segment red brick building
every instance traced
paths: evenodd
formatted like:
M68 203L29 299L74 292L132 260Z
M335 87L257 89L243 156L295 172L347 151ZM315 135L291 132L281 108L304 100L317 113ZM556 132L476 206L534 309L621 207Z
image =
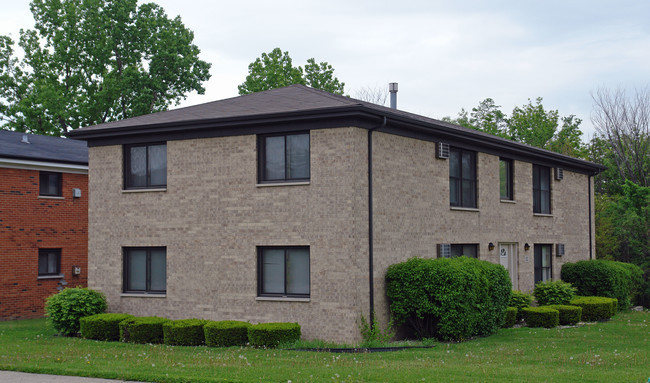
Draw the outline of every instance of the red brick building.
M88 212L88 157L86 143L57 137L41 136L16 132L0 131L0 320L42 317L44 313L44 300L62 286L70 287L87 285Z

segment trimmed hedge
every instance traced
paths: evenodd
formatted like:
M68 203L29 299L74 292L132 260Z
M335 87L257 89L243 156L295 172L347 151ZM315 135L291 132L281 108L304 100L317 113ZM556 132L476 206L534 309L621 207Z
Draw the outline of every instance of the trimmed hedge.
M134 318L134 316L129 314L113 313L105 313L103 314L97 314L81 318L80 321L80 331L83 338L105 341L118 341L120 337L119 323L126 319Z
M564 305L547 305L549 306L542 306L558 310L559 314L559 325L574 325L581 321L582 309L580 306Z
M163 329L163 324L169 321L169 319L157 317L136 317L124 320L119 324L120 332L120 340L124 342L141 343L163 343L164 338Z
M180 320L174 320L163 323L163 336L164 344L168 345L191 346L196 346L205 344L205 339L203 326L206 322L205 320L195 319L184 319Z
M518 311L520 311L515 307L508 307L505 314L505 318L504 323L502 326L504 328L509 328L514 326L517 320Z
M568 305L571 300L575 297L576 289L569 283L559 280L557 281L546 281L537 283L534 288L534 295L537 301L540 306L555 305Z
M457 340L466 339L474 336L489 335L497 331L503 323L512 291L512 286L508 272L503 266L489 262L466 257L432 259L412 258L407 261L389 266L386 276L387 295L390 301L391 316L396 326L406 324L414 336L420 338L428 338L435 337L442 340Z
M574 306L578 306L582 308L582 321L588 322L604 320L610 319L617 312L617 302L615 298L599 297L577 297L569 303Z
M78 334L80 327L79 318L105 312L107 306L106 301L106 297L101 292L85 288L76 287L74 288L65 288L59 292L47 297L45 305L45 310L49 321L57 332L66 336L72 336Z
M591 260L563 264L561 271L561 279L570 283L577 288L577 294L583 296L596 296L613 298L617 298L620 310L627 309L631 304L631 300L633 296L639 293L639 287L642 286L643 278L643 272L638 266L621 262L602 260Z
M531 303L533 299L532 295L517 290L513 290L511 296L510 300L509 307L514 307L518 309L517 316L517 320L523 319L523 314L522 309L526 307L530 307Z
M525 322L530 327L540 327L551 328L556 327L559 323L559 311L551 308L545 307L529 307L523 309Z
M248 344L248 330L251 326L251 324L247 322L237 321L208 321L203 327L206 346L220 347L241 346Z
M260 323L262 324L253 325L248 328L248 337L250 345L256 347L264 347L275 348L281 343L286 343L298 341L301 336L301 329L299 323Z

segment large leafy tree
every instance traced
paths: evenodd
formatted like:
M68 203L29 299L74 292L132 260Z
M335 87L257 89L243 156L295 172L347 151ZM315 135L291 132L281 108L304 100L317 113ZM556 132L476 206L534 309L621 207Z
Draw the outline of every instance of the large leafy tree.
M290 56L287 51L283 52L280 48L276 48L268 53L264 53L248 66L249 73L244 82L238 86L240 95L248 94L297 84L307 85L314 88L323 90L337 94L344 94L344 83L339 81L334 75L334 70L332 66L326 62L316 63L315 58L310 58L307 62L304 69L300 66L294 67Z
M193 44L194 33L186 28L179 17L170 20L161 7L151 2L137 6L137 0L35 0L29 5L35 20L34 29L21 30L18 44L25 54L22 59L14 58L13 41L5 36L0 36L0 116L4 128L41 134L59 135L76 128L165 110L173 103L179 103L190 91L205 92L202 83L210 78L208 63L199 59L199 48Z

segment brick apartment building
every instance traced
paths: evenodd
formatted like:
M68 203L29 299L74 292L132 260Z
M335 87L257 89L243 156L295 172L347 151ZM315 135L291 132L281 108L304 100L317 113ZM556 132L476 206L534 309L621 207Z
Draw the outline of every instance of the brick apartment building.
M89 285L106 293L110 311L177 318L234 319L254 322L293 321L301 324L304 337L348 342L359 338L358 319L374 310L383 324L389 320L384 278L387 267L412 257L470 256L501 264L509 271L515 289L530 291L537 281L559 278L561 264L593 257L593 175L602 170L602 166L406 112L295 85L288 87L75 130L70 136L88 141L90 174Z
M0 320L42 317L44 313L44 300L61 286L87 286L88 171L86 143L63 138L43 136L6 131L0 131Z

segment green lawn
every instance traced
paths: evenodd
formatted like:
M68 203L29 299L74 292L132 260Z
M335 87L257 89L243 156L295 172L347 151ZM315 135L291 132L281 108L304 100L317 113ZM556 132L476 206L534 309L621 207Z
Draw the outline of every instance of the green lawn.
M340 354L240 348L175 347L160 345L138 345L57 337L43 319L6 322L0 322L0 369L66 375L74 375L159 382L423 382L639 382L646 382L650 376L650 312L625 312L608 322L563 329L504 329L494 336L456 344L439 344L434 348L370 354Z

